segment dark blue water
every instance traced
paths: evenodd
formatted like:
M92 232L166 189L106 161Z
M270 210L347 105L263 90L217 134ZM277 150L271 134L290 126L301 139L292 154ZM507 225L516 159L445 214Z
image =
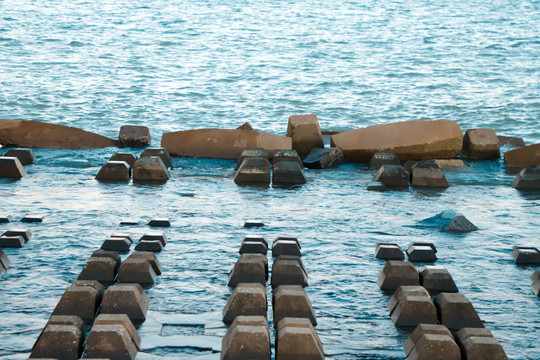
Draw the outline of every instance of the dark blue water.
M247 120L257 129L284 135L289 114L318 113L322 128L337 130L410 119L456 119L463 128L492 127L501 135L517 135L531 143L540 142L540 2L534 1L449 3L441 1L308 1L304 2L206 1L5 1L0 2L0 118L37 120L79 127L115 138L121 125L129 123L150 126L155 146L164 131L211 127L234 128ZM505 174L500 161L469 164L469 168L445 172L451 186L445 191L367 192L366 185L373 176L362 164L346 164L328 171L305 170L309 183L297 189L258 189L237 187L232 180L234 162L175 158L172 179L163 185L101 184L93 178L114 149L73 151L37 149L37 163L27 167L29 175L19 181L0 180L0 211L17 219L28 214L44 214L44 224L27 225L35 236L21 249L7 249L12 265L0 280L0 358L24 359L66 287L75 280L87 259L111 232L130 232L136 237L150 229L144 225L151 217L171 217L172 227L165 231L171 242L159 256L165 272L148 292L151 300L149 318L140 329L143 339L142 359L215 357L226 328L220 323L221 311L228 298L227 274L236 260L241 238L250 232L241 227L245 219L260 218L269 225L258 232L270 240L279 235L296 235L301 242L311 285L307 289L320 323L317 328L329 359L403 359L402 344L409 334L394 327L385 306L388 298L379 291L376 282L382 263L373 257L375 241L395 241L404 247L412 240L432 240L439 250L437 265L444 265L512 359L539 359L540 304L530 288L529 276L535 268L515 266L510 251L513 244L540 245L540 194L517 192L509 186L514 176ZM448 208L464 213L481 230L467 235L451 235L410 226ZM123 227L118 224L125 218L140 219L140 226ZM0 224L0 232L21 224Z

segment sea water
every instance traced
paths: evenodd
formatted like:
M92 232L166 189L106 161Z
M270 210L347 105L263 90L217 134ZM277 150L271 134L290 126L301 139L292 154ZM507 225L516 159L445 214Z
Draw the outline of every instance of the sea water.
M540 142L540 3L536 1L302 1L64 1L0 1L0 119L30 119L72 126L116 138L121 124L145 125L151 129L152 145L158 146L163 132L207 127L234 128L248 120L255 129L284 135L290 114L317 113L323 129L339 131L376 124L415 119L453 119L464 129L490 126L501 135L522 136L528 144ZM13 265L0 278L0 358L25 359L65 288L76 279L89 256L113 232L129 232L136 238L151 229L145 223L152 217L170 217L173 226L164 230L170 241L159 256L164 272L147 292L151 300L148 320L139 328L144 344L138 358L216 358L226 328L221 322L221 311L232 291L226 286L228 272L237 260L240 241L247 234L261 234L269 240L281 235L298 236L310 285L306 290L318 318L317 332L330 359L404 359L402 346L410 332L394 327L385 306L389 298L379 291L376 281L384 263L373 256L375 241L394 241L404 247L413 240L433 241L439 250L437 265L443 265L512 359L539 359L540 303L531 290L528 278L535 268L515 266L511 254L513 244L540 246L540 193L519 192L509 187L514 175L506 174L501 160L468 163L468 168L445 172L451 187L444 191L411 190L386 192L366 191L373 174L362 164L347 163L333 170L304 170L309 183L293 189L237 187L233 181L234 161L174 158L171 180L162 185L102 184L93 178L114 149L68 151L36 148L37 163L26 167L29 175L18 181L0 180L0 215L12 215L15 222L0 225L0 231L23 226L17 221L26 214L44 214L43 224L25 224L34 235L22 249L5 249ZM464 235L453 235L413 225L446 209L460 211L479 227L479 231ZM268 225L255 231L243 228L243 221L253 218L261 219ZM124 218L138 219L139 226L119 226Z

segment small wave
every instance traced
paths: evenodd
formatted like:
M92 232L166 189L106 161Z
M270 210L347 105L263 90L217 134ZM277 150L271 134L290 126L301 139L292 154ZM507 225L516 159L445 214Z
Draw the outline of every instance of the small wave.
M69 44L69 46L74 47L81 47L85 46L85 44L81 42L77 41L71 41Z

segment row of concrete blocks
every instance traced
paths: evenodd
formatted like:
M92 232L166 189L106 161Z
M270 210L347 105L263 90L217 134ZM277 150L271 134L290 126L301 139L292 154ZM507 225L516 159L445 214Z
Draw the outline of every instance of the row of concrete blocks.
M19 222L28 223L39 223L43 222L43 220L44 216L40 215L29 215L22 217ZM9 215L5 216L0 216L0 223L9 223L13 221L13 218Z
M26 242L28 242L32 235L29 229L12 229L4 232L0 237L0 248L22 248Z
M414 187L445 188L449 186L442 170L437 163L426 161L422 161L413 166L410 173L401 165L385 165L381 166L367 187L368 190L384 190L388 188L396 188L401 189L409 187L409 184Z
M424 242L414 241L409 244L406 253L410 262L433 262L437 260L437 255L436 257L437 250L435 246L432 242ZM406 257L398 244L390 242L377 242L375 249L375 257L384 260L402 260Z
M154 181L167 181L170 177L169 168L172 168L172 161L170 155L164 148L158 147L152 147L144 150L138 159L135 154L128 152L115 152L107 163L102 166L96 177L97 180L104 181L129 181L133 171L133 181L137 182Z
M531 275L529 279L532 281L531 287L536 296L540 296L540 270L535 270L535 272ZM0 270L1 272L1 268Z
M508 358L499 342L493 336L490 330L485 328L463 328L456 332L454 336L446 326L433 324L419 324L412 333L403 345L404 351L408 360L483 360L507 360Z
M252 184L268 186L270 184L271 174L270 163L268 159L268 153L265 149L259 148L248 148L243 151L237 163L236 167L237 171L234 180L237 185L248 185ZM272 161L272 183L275 185L284 185L305 184L306 180L302 170L303 166L302 161L295 150L278 150L274 155Z
M11 262L6 254L0 248L0 278L4 272L8 269L11 264Z
M540 265L540 252L538 248L531 246L513 246L512 256L514 259L516 264L523 265Z
M6 178L19 179L27 175L24 165L32 164L35 160L35 156L31 149L19 148L14 148L16 149L11 149L4 154L4 156L0 157L0 178Z
M161 252L167 243L167 239L166 235L160 232L147 233L141 236L138 243L135 248L136 251L157 252ZM112 234L104 241L101 247L102 250L107 250L119 252L129 252L131 246L133 242L133 238L128 234Z

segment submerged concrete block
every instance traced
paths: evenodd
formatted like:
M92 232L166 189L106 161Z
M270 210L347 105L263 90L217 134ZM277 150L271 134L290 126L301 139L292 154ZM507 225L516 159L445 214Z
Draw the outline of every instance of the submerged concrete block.
M445 188L449 186L448 182L446 178L442 169L436 163L432 162L424 162L422 161L413 166L411 172L411 186L416 187L432 187Z
M128 152L117 152L113 154L109 160L110 161L121 161L126 162L129 166L131 168L133 167L135 163L138 158L134 153Z
M273 242L272 251L272 256L275 257L282 255L302 256L299 244L297 240L289 240L281 238L277 239Z
M313 148L324 148L324 145L321 131L318 119L315 114L306 114L304 115L296 115L290 116L288 121L287 136L292 138L292 148L300 154L308 154Z
M127 125L123 125L120 129L118 139L118 147L122 148L123 147L141 148L149 145L151 140L150 133L148 127L144 126Z
M18 158L20 162L23 166L25 165L29 165L35 162L36 158L35 155L31 149L27 148L15 148L7 151L4 155L6 157L14 157Z
M371 182L379 182L388 187L409 187L409 174L402 165L382 165L379 169L373 178Z
M263 242L255 241L248 241L244 240L241 244L239 251L240 254L248 253L252 253L257 254L257 253L265 255L267 254L267 247Z
M121 252L129 252L132 242L127 238L120 238L116 237L114 238L110 237L104 241L101 247L102 250L107 250Z
M170 219L168 218L153 218L148 222L148 226L157 227L170 227L171 225Z
M265 158L259 157L248 157L243 160L235 175L234 182L239 185L259 184L267 186L270 182L270 165L269 161Z
M526 168L522 169L513 181L511 185L514 188L520 190L536 190L540 189L540 166L534 168Z
M144 259L148 261L151 265L156 275L161 275L162 271L161 263L160 263L155 254L156 253L150 252L136 252L131 254L130 254L126 260L131 259Z
M74 315L79 317L87 324L93 321L102 299L103 293L103 287L96 281L90 281L86 282L76 282L71 286L67 288L51 315Z
M139 334L135 328L132 322L126 314L99 314L95 320L93 325L112 325L117 324L123 326L128 332L133 342L137 347L137 349L140 349L141 342L141 338Z
M340 149L336 148L315 148L309 153L303 161L303 166L312 169L324 169L334 167L339 165L344 159L343 153Z
M161 147L148 147L141 153L140 158L149 157L159 157L167 168L172 168L172 161L170 156L166 149Z
M154 284L156 279L156 274L154 271L152 266L148 260L144 259L128 258L122 264L118 270L118 283L138 283L144 286Z
M304 287L308 286L308 282L307 275L299 259L286 259L281 256L274 261L272 269L271 282L272 287L274 288L281 285L300 285Z
M135 249L136 251L155 252L160 252L162 251L164 246L163 245L161 241L157 240L140 240L138 244L136 245Z
M84 333L77 325L62 325L48 324L43 331L34 345L29 358L55 358L59 360L76 360L80 358L84 341Z
M423 287L431 294L437 294L441 292L458 292L458 289L452 277L446 268L442 266L431 266L427 265L419 271L420 277L420 282Z
M395 243L383 242L377 242L375 249L375 257L379 259L386 260L403 260L405 256L399 245Z
M301 245L297 237L289 236L277 236L273 241L273 245L281 241L292 241L296 242L296 243L301 250Z
M276 342L276 359L283 360L298 360L302 359L317 360L324 360L325 358L323 350L316 334L312 328L293 326L283 326L281 330L278 332Z
M419 285L419 276L417 271L413 264L407 261L398 261L390 260L385 265L381 271L378 280L378 284L381 290L386 291L393 292L403 285Z
M500 157L500 142L494 130L489 128L483 128L481 129L468 129L465 134L463 140L463 150L462 152L465 157L478 160L497 159Z
M107 314L125 314L135 323L143 322L146 318L146 314L148 310L149 298L140 284L134 283L131 284L126 283L122 284L114 285L108 288L104 295L100 313Z
M104 285L109 285L114 283L117 273L118 266L117 262L113 259L108 257L90 257L86 263L77 280L94 280L98 281Z
M263 243L268 249L268 244L267 240L263 237L258 235L247 235L243 238L242 242L246 241L253 242L259 242Z
M26 223L42 223L44 218L44 216L40 215L28 215L26 216L22 217L20 221Z
M18 158L14 157L0 157L0 178L12 178L19 179L27 175L27 174L23 166L20 162Z
M437 257L432 247L428 246L412 246L407 248L407 254L409 261L414 262L433 262L437 260Z
M302 170L303 164L301 159L296 150L282 149L278 150L272 157L272 165L275 165L281 162L296 162Z
M446 210L434 216L420 221L418 224L419 227L434 228L438 228L446 232L464 233L478 230L478 228L473 224L462 214L456 212L452 210Z
M274 164L273 169L272 183L275 185L284 185L305 184L306 180L301 167L297 162L291 161L281 161Z
M233 287L237 286L240 283L257 283L265 285L268 278L268 261L265 255L259 254L242 254L239 259L235 264L229 275L228 282L228 286Z
M252 359L271 360L270 337L268 323L265 317L259 316L237 316L224 337L222 341L222 345L220 357L221 360L239 360Z
M96 176L96 180L107 181L128 181L131 177L131 168L127 162L123 161L109 161L102 166Z
M452 330L458 330L467 327L481 328L484 327L483 323L479 317L470 301L461 293L440 293L435 297L434 302L438 312L439 322Z
M255 227L263 227L265 226L264 222L263 222L259 220L248 220L244 222L244 227L248 228Z
M0 216L0 223L8 223L12 221L12 217L9 215L5 216Z
M259 158L263 158L268 160L268 153L265 149L261 148L247 148L242 151L242 152L236 164L235 169L236 170L238 170L242 164L244 160L245 159L249 157Z
M167 243L168 239L166 235L162 232L150 232L143 234L143 236L139 239L142 240L159 240L162 244L164 247Z
M414 330L406 341L403 345L404 351L406 356L408 357L410 353L416 345L415 344L419 341L421 337L425 334L445 335L452 339L453 339L453 335L446 326L442 325L430 324L419 324Z
M372 171L378 171L382 165L393 165L400 166L401 164L400 160L399 159L395 154L391 153L375 153L370 159L368 165L368 169Z
M136 345L133 341L129 331L122 324L95 324L90 331L86 342L85 353L85 358L106 358L118 360L134 360L138 350Z
M163 162L159 157L145 157L143 158L139 158L135 163L133 167L133 181L138 182L165 182L170 178L170 174Z
M303 287L299 285L283 285L276 287L273 291L273 298L272 302L273 306L274 324L278 324L283 318L288 317L306 318L310 320L313 325L317 325L315 314L313 310L312 305Z
M391 313L391 318L395 326L402 327L414 327L422 323L427 324L437 324L437 311L429 296L427 297L408 294L404 293L401 297Z
M4 236L21 236L23 237L25 242L30 240L30 239L32 235L29 229L11 229L7 231L6 231L1 235Z
M222 319L225 324L231 324L237 316L262 316L266 317L267 311L267 304L266 287L258 283L239 283L234 289L229 299L222 312Z
M25 243L24 237L20 236L9 236L3 235L1 236L0 237L0 248L22 248Z
M537 247L519 246L513 246L512 256L514 259L516 264L525 265L540 265L540 252Z
M499 342L496 340L488 329L470 328L464 328L457 332L456 337L457 343L461 349L465 359L492 360L507 360L508 358Z
M504 136L498 135L500 146L508 146L512 147L517 148L525 147L526 145L523 139L524 138L514 137Z

